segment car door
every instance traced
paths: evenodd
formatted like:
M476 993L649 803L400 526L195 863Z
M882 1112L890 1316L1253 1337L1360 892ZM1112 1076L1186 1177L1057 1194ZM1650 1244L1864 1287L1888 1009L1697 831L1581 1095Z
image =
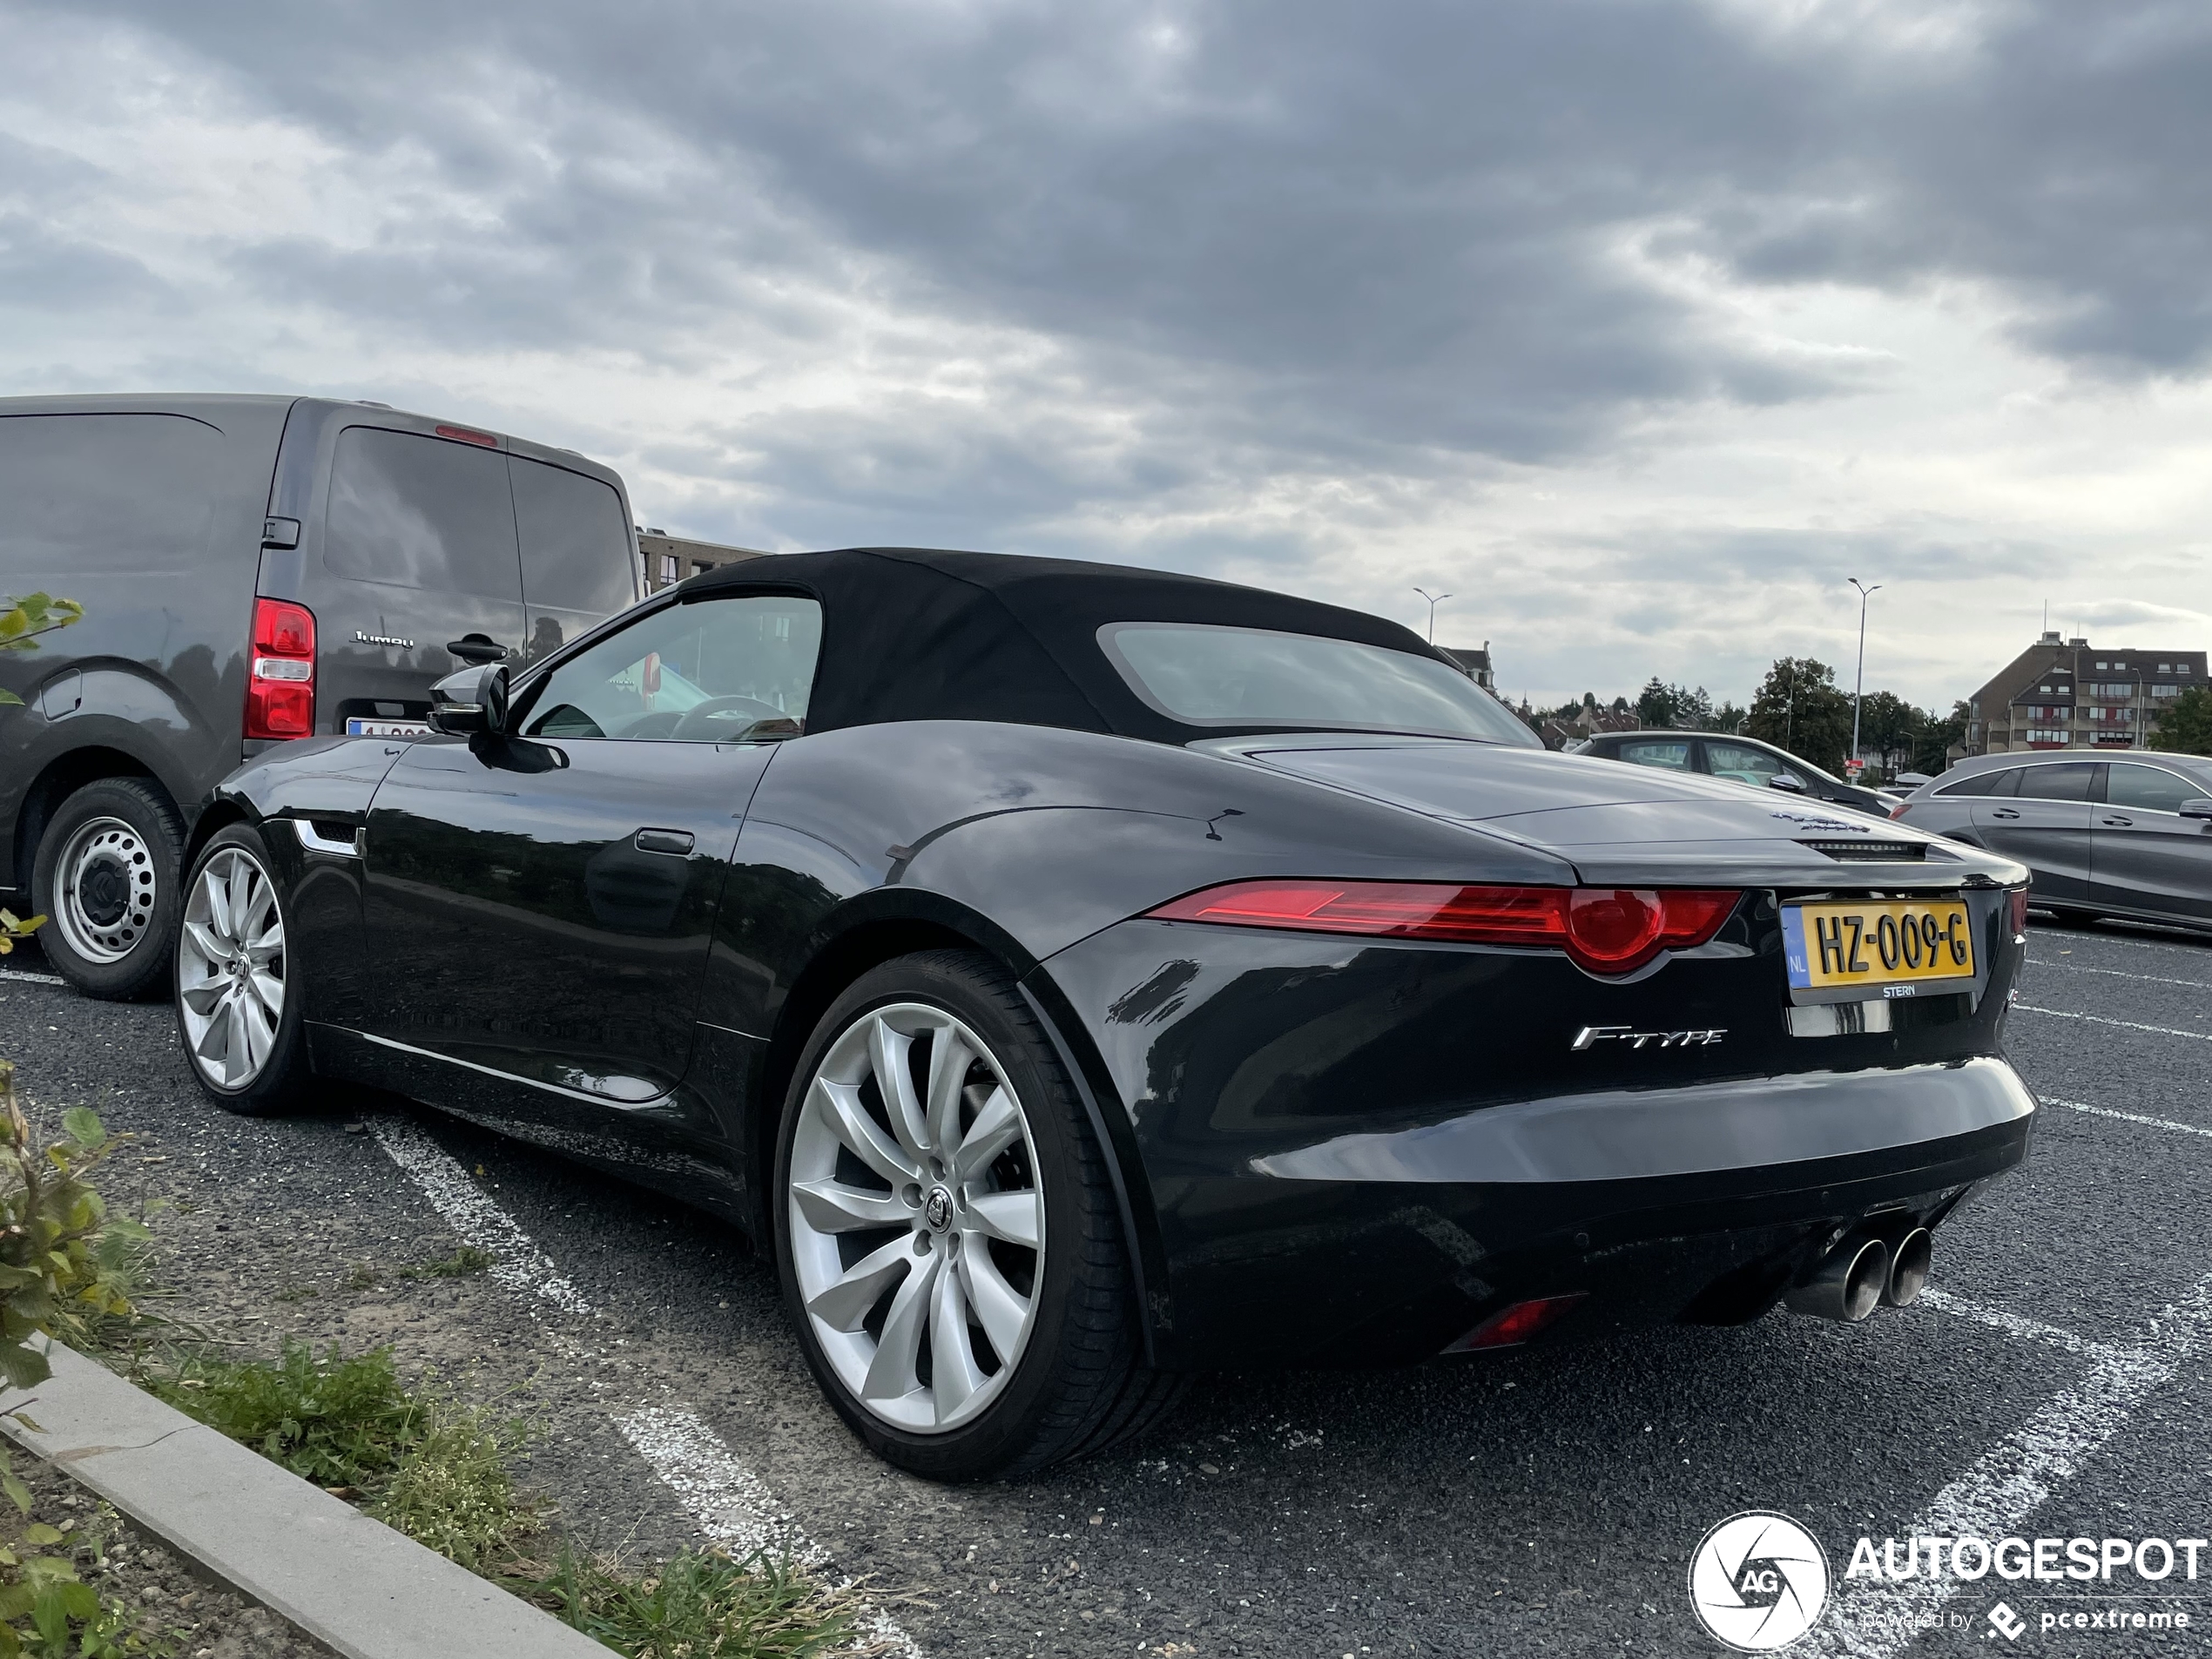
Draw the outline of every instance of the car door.
M319 572L300 597L317 617L317 726L339 732L389 730L388 721L421 718L428 683L465 664L448 646L461 641L468 660L509 659L524 637L524 608L508 456L482 443L358 424L340 431L333 451Z
M2026 864L2033 873L2032 887L2036 898L2054 900L2079 900L2089 898L2092 795L2102 762L2053 762L2023 766L2003 775L1991 793L1973 799L1973 819L1977 838L1986 847Z
M2096 807L2092 837L2091 885L2094 899L2117 907L2163 914L2195 921L2212 920L2212 820L2180 816L2182 803L2212 797L2212 787L2176 770L2151 764L2115 761L2108 764L2104 802Z
M712 921L744 813L779 738L801 731L819 641L819 609L813 599L759 593L698 596L642 616L518 689L509 738L433 738L411 745L377 791L366 833L366 943L380 994L371 1002L369 1035L392 1044L544 1087L538 1102L546 1116L590 1120L594 1103L621 1109L664 1098L684 1075Z

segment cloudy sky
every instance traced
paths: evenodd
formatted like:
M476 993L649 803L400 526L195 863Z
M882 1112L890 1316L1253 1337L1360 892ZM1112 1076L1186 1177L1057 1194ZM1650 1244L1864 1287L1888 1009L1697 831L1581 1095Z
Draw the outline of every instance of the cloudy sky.
M1549 699L1666 676L1741 698L1780 651L1849 664L1858 613L1846 576L1875 582L1867 679L1945 708L2050 623L2109 644L2204 649L2212 634L2212 6L2073 0L1361 0L694 3L107 3L0 6L0 390L292 389L377 398L583 448L623 469L643 520L676 532L779 549L884 542L1066 553L1227 575L1422 621L1414 584L1447 590L1440 642L1495 642L1502 689Z

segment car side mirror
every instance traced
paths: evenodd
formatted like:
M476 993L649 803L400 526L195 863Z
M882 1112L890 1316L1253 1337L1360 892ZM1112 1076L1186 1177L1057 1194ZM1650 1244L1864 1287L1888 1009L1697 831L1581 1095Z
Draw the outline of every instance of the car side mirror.
M1769 779L1768 787L1795 794L1804 794L1807 787L1804 781L1793 774L1785 772L1777 773Z
M432 702L427 718L433 730L450 735L503 734L509 713L509 672L504 664L487 664L464 669L435 682L431 688Z
M2202 797L2184 801L2178 807L2179 815L2184 818L2212 820L2212 799Z

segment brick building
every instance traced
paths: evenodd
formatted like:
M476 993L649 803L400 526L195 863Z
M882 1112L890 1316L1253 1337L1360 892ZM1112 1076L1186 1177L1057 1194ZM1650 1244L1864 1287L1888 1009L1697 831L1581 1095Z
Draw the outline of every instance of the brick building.
M637 533L646 593L653 592L694 575L729 563L765 556L764 550L713 543L671 536L658 529L639 529Z
M1964 752L1972 755L2075 746L2127 748L2141 746L2165 707L2186 688L2207 682L2206 651L2094 648L2085 637L2065 638L2048 631L1983 686L1971 699Z

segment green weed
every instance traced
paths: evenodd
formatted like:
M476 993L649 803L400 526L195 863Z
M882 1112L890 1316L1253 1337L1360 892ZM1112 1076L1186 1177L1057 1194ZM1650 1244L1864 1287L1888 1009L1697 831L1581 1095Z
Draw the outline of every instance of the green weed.
M335 1345L319 1359L305 1343L287 1342L274 1366L186 1353L145 1379L152 1392L182 1412L261 1453L292 1472L327 1487L374 1488L392 1474L422 1434L422 1406L399 1384L387 1348L343 1359Z
M496 1259L492 1252L473 1245L462 1244L448 1257L400 1270L399 1277L407 1279L423 1278L459 1278L482 1272L490 1267Z
M797 1563L759 1554L739 1561L718 1552L687 1550L637 1576L566 1546L547 1577L510 1586L590 1637L633 1659L810 1659L833 1650L863 1655L880 1647L860 1637L859 1594L850 1587L827 1587Z
M424 1401L419 1435L370 1510L377 1518L472 1571L483 1572L494 1564L511 1558L517 1541L537 1526L536 1505L516 1491L507 1466L507 1458L527 1442L529 1427L522 1419L498 1420L486 1408L465 1406L442 1397Z

